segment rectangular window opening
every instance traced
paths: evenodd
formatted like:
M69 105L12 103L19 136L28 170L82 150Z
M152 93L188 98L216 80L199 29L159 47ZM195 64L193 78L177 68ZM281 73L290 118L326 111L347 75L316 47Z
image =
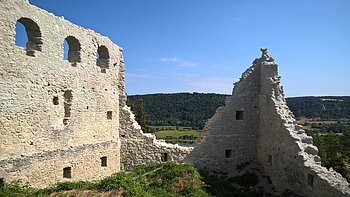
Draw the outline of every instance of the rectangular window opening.
M312 187L313 187L314 181L314 176L312 174L308 174L308 185Z
M225 157L227 158L231 158L232 156L232 152L234 151L230 150L225 150Z
M71 178L71 167L66 167L64 168L63 169L63 178Z
M272 156L270 155L268 155L268 163L271 167L272 165Z
M54 96L53 99L53 104L55 105L59 105L59 100L58 96Z
M107 167L107 156L102 157L100 158L101 162L101 166L103 167Z
M168 153L162 153L161 160L163 162L167 162L168 160Z
M112 111L107 111L107 119L112 119Z
M244 120L244 111L236 111L236 120Z

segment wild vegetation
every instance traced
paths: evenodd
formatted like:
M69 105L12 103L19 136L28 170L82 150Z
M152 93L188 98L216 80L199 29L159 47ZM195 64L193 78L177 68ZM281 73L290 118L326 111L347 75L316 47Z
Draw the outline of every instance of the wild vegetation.
M318 147L319 151L319 156L321 157L322 165L328 168L332 168L338 172L350 182L350 124L340 123L333 124L312 124L304 128L311 137L312 135L313 139L314 145Z
M35 196L47 196L56 192L60 193L60 196L65 196L64 191L71 190L76 190L77 193L88 190L95 191L95 193L101 193L115 190L120 192L122 196L139 197L168 196L191 196L204 197L209 195L205 190L204 184L199 173L193 165L189 164L161 163L163 164L156 164L140 166L133 171L129 173L120 172L96 182L70 182L60 183L44 189L35 189L28 186L24 186L17 182L3 184L0 188L0 197Z

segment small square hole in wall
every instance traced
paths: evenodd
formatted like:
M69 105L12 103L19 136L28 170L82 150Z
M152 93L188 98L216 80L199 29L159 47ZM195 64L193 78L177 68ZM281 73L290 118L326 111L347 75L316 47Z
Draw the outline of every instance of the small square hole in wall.
M308 185L312 187L313 187L314 181L314 175L310 174L308 174Z
M244 120L244 111L236 111L236 120Z
M112 111L107 111L107 119L112 119Z
M234 151L230 150L225 150L225 157L227 158L231 158L232 156L232 152Z
M101 166L103 167L107 167L107 157L105 156L100 158L101 162Z
M106 73L106 69L105 68L101 68L101 73Z
M63 169L63 178L71 178L71 167L66 167L64 168Z
M163 162L167 162L168 160L168 153L162 153L161 160Z
M53 99L53 104L55 105L59 105L59 100L58 96L54 96Z

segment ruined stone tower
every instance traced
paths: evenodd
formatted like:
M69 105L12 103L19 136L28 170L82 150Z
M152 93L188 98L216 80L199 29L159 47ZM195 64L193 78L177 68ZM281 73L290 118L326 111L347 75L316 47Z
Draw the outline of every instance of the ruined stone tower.
M215 114L207 123L207 133L185 160L193 163L197 166L211 171L228 173L233 177L237 172L236 168L238 164L253 162L258 163L266 174L270 177L275 188L280 192L290 190L297 194L305 196L346 196L350 195L349 183L340 174L322 167L320 158L317 154L318 150L312 143L312 137L306 135L304 130L296 122L292 113L287 106L277 70L278 66L272 57L268 54L267 49L261 49L263 56L254 60L253 65L244 72L239 82L235 83L232 95L227 98L224 106L218 108Z

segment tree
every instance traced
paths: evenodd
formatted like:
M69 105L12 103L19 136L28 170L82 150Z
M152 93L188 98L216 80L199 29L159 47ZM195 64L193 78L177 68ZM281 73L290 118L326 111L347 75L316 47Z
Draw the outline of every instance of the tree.
M147 119L147 113L145 109L144 102L141 98L140 100L134 100L136 101L128 100L127 105L130 106L131 109L135 116L135 118L138 123L141 127L142 131L146 133L150 132L150 130L148 126L146 125Z

